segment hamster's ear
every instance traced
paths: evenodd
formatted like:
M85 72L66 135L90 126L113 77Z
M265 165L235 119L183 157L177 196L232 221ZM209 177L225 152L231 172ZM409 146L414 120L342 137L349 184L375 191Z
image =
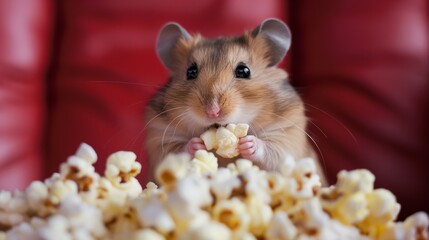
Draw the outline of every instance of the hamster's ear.
M280 20L271 18L264 21L257 27L252 31L252 35L254 38L262 36L265 40L268 45L269 51L270 64L267 66L272 66L276 65L283 59L290 47L291 43L291 33L287 25Z
M191 39L190 34L181 26L177 23L171 22L163 26L158 36L156 50L157 48L157 53L159 57L163 63L167 68L172 69L173 65L176 60L174 56L173 50L180 38L187 40Z

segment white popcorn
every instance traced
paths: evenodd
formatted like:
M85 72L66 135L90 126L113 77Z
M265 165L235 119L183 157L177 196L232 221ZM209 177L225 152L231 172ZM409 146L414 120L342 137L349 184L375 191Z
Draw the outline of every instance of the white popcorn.
M337 204L333 212L331 212L335 218L339 219L343 224L349 225L357 223L363 220L368 216L369 212L367 208L367 202L365 194L362 192L355 192L357 193L350 194L341 199Z
M10 240L24 240L22 239L29 240L39 240L40 238L33 227L29 224L26 222L21 222L23 223L18 224L8 231L7 231L5 235L6 235L5 239Z
M239 138L246 136L249 128L249 124L229 124L225 127L220 127L216 129L215 128L211 128L199 136L203 140L207 150L215 149L217 154L225 158L232 158L238 156L239 152L237 148L238 144Z
M285 212L279 211L275 212L269 224L267 230L265 234L265 238L268 240L274 240L285 239L283 240L295 239L298 233L297 229L293 223L289 218Z
M161 162L156 170L155 175L157 181L167 187L171 187L179 179L183 178L186 174L188 170L191 157L186 153L181 153L179 154L168 154L162 162Z
M79 229L83 229L95 237L102 237L107 232L103 223L103 219L101 210L92 205L84 203L78 196L74 195L70 195L64 199L60 206L59 213L67 219L69 227L75 230Z
M153 195L146 199L135 199L132 204L136 211L141 225L146 228L152 228L163 234L166 234L174 230L175 226L174 220L164 205L158 197Z
M124 151L120 151L110 155L107 160L107 166L105 172L105 177L114 183L114 185L119 186L125 185L134 179L135 176L140 173L141 169L141 164L136 161L137 156L132 152Z
M124 208L122 212L115 216L111 222L107 225L108 229L110 232L113 240L131 239L133 237L133 233L139 229L141 228L137 215L134 210L134 209L127 206L127 207Z
M165 192L159 189L157 185L153 182L149 181L146 185L146 188L142 190L142 194L141 196L143 199L151 197L151 196L164 194Z
M53 205L57 205L66 197L70 195L77 195L78 193L78 188L77 184L73 181L69 180L64 181L60 180L59 175L54 174L45 184L48 187L49 191L49 196L48 198L52 206Z
M233 131L235 136L237 136L239 138L245 137L247 134L249 129L249 125L247 124L240 123L238 124L237 124Z
M206 174L211 174L216 172L218 168L218 161L214 154L205 150L197 150L194 157L192 160L190 165L191 171L199 174L203 174L208 173Z
M237 175L233 175L232 172L227 169L223 168L217 171L212 177L211 181L210 182L210 190L211 192L214 196L217 201L225 200L226 199L230 197L235 189L237 189L241 186L241 182Z
M250 217L247 213L246 205L243 202L236 198L231 198L233 199L218 201L217 204L213 207L212 216L213 214L213 219L224 224L226 226L232 231L237 232L247 232L250 222Z
M291 177L293 171L295 167L296 163L295 159L290 155L285 156L287 157L281 162L279 169L280 167L280 172L285 178Z
M207 150L217 149L218 148L218 144L216 136L216 129L214 128L210 128L210 129L203 133L200 137L203 141L205 145Z
M76 183L78 187L79 192L83 192L89 194L94 193L99 179L99 175L95 171L94 167L87 161L79 157L75 156L70 156L66 163L61 164L60 168L61 180L70 180Z
M42 239L51 240L73 240L73 236L71 234L68 229L69 228L69 224L68 220L65 216L59 215L54 215L48 219L47 224L46 226L38 230L39 234Z
M48 198L49 194L48 189L42 182L38 181L33 181L30 185L25 191L25 192L27 199L28 204L31 209L36 212L41 211L45 208L44 204L45 204ZM42 212L41 215L46 215L49 213L47 212Z
M14 191L13 193L8 191L0 191L0 226L3 225L10 226L18 224L26 220L26 213L28 209L28 206L23 193L19 191Z
M321 187L315 164L311 159L296 160L288 156L277 172L267 172L253 165L249 160L241 159L229 164L227 168L218 168L215 155L204 150L198 151L193 159L187 154L169 155L160 165L155 175L162 185L158 186L152 182L147 183L144 191L135 177L142 169L133 152L116 152L109 157L104 176L99 176L92 165L97 159L95 151L88 145L82 143L77 152L61 165L60 174L55 173L43 182L34 180L23 192L0 191L0 240L30 239L63 240L120 240L124 239L139 240L157 240L174 239L178 240L217 239L246 240L267 239L327 240L336 239L361 240L378 239L382 240L393 239L428 239L429 219L427 213L419 212L409 217L403 222L394 222L400 208L394 195L386 189L374 189L374 177L368 170L340 171L337 184L330 187ZM219 150L221 145L228 145L247 134L248 125L230 124L218 134L222 139L218 143L217 130L206 135Z
M90 164L94 164L97 160L97 155L94 149L89 145L85 143L82 143L79 147L75 154L78 157L85 160Z
M264 232L265 232L272 217L273 213L271 207L267 204L263 202L260 198L254 197L249 197L244 200L247 207L247 211L250 217L250 232L254 234L256 236L263 236Z
M367 220L371 225L378 224L384 224L395 219L399 213L400 209L400 205L396 201L396 197L389 191L385 189L377 189L372 192L368 193L366 197L367 198L369 214Z
M230 240L231 238L231 233L228 228L224 225L214 221L213 221L203 224L197 228L193 228L189 229L190 230L186 232L178 239L183 240Z
M169 193L166 204L175 219L182 219L187 221L194 216L200 213L202 207L209 206L212 202L212 198L210 194L210 188L208 181L204 178L202 179L197 176L199 175L192 175L185 178L179 179L176 183L175 189Z
M144 230L139 230L134 233L131 239L132 240L164 240L166 239L164 236L157 232L151 229L142 229Z
M347 171L343 170L338 173L337 178L338 178L336 186L337 190L341 193L347 194L356 192L361 191L359 192L367 193L372 191L374 186L375 177L370 171L363 169L359 169L361 170Z

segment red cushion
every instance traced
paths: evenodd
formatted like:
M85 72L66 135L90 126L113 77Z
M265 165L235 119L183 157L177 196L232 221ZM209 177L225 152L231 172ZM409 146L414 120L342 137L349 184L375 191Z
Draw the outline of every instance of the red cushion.
M309 115L312 122L308 127L318 146L331 182L335 181L336 173L342 169L368 168L376 175L376 186L391 189L403 206L402 217L419 210L429 211L427 186L429 169L429 134L428 121L429 97L428 55L429 47L427 11L424 0L380 1L363 0L347 1L338 0L329 4L311 1L299 1L294 15L295 49L293 63L293 76L306 101Z
M50 1L29 1L16 0L12 1L0 1L0 189L12 189L25 187L30 182L41 177L42 167L41 147L43 143L42 133L44 129L45 97L44 79L47 66L47 60L50 51L47 45L50 43L52 18Z
M283 1L276 0L266 1L250 4L244 0L222 1L172 1L168 3L153 1L130 1L125 4L118 1L104 1L68 0L59 9L62 23L60 27L63 33L59 37L61 49L55 62L59 62L51 91L52 96L48 146L48 175L57 170L61 161L74 152L80 142L86 142L94 147L101 160L95 165L99 171L103 170L107 155L118 150L130 150L136 152L145 172L147 168L146 156L143 152L143 108L154 92L167 81L167 72L156 57L155 50L156 37L161 27L168 21L177 21L191 32L200 32L210 37L228 34L240 34L245 28L251 29L257 26L264 19L270 17L283 17L286 11ZM139 178L144 182L147 173L142 173Z

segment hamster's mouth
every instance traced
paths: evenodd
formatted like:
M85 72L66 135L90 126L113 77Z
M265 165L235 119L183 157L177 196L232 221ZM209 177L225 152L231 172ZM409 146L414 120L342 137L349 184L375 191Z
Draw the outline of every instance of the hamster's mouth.
M210 125L206 128L208 129L212 128L216 128L216 129L222 126L227 126L222 124L216 123Z

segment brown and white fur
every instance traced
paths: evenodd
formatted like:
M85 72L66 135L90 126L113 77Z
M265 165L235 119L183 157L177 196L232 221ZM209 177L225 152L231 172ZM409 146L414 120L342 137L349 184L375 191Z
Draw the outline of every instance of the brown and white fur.
M190 36L178 23L170 23L164 26L159 35L157 45L158 56L171 73L169 81L152 99L145 112L147 133L145 141L151 167L151 173L167 153L185 151L193 155L197 149L206 149L199 136L210 127L214 125L225 125L229 123L246 123L250 126L249 135L239 140L240 157L249 159L264 170L276 170L282 160L291 155L296 159L315 156L305 131L307 120L305 116L303 102L288 81L286 72L276 66L284 57L290 45L290 32L284 23L276 19L267 19L252 31L236 37L224 37L213 39L206 39L199 35ZM250 77L246 79L237 78L235 71L238 65L246 65L250 71ZM187 80L187 70L194 64L198 69L198 75L195 79ZM236 159L220 159L220 165L224 165Z

